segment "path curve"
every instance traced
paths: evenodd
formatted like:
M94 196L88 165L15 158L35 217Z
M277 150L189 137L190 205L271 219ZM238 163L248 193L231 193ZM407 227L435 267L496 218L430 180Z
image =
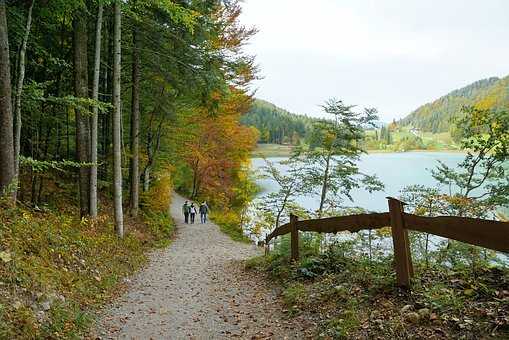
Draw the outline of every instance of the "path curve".
M170 211L176 224L176 240L166 249L154 251L150 256L150 263L146 268L133 277L127 292L105 311L98 323L96 337L100 339L226 339L230 338L245 339L298 339L309 338L306 323L298 319L288 320L281 310L281 304L275 291L268 288L262 280L243 270L241 261L261 253L253 246L233 241L219 230L213 223L186 225L181 215L181 209L184 199L178 195L174 195Z

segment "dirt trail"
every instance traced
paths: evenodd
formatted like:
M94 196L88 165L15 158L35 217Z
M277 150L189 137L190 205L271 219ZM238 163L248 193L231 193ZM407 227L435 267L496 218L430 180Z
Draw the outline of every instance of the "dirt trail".
M176 239L169 247L152 253L150 264L133 278L126 293L122 296L107 310L99 321L96 333L98 338L105 339L226 339L230 338L251 339L302 339L308 337L306 323L298 319L287 321L281 310L281 304L275 292L267 287L259 278L243 270L241 261L261 252L253 246L232 241L229 237L220 232L218 227L212 223L200 224L198 216L198 223L190 225L184 224L180 209L185 199L175 194L171 208L171 212L177 226Z

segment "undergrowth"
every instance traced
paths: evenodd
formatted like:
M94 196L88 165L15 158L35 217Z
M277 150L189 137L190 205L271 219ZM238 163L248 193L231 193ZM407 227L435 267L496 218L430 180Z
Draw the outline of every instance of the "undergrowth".
M222 232L226 234L232 239L239 242L248 243L253 243L244 233L242 228L240 219L239 215L235 212L231 210L226 210L228 211L212 212L210 213L210 217L213 222L217 224Z
M361 256L351 256L348 244L337 243L319 252L319 242L304 235L300 243L301 260L295 264L289 261L289 239L285 236L269 255L252 259L246 265L248 269L261 271L283 288L283 300L290 315L301 314L315 320L318 325L317 339L355 339L359 338L400 339L450 338L467 339L509 339L509 273L506 269L490 266L475 268L475 273L464 267L444 267L414 261L416 275L411 292L396 287L395 275L392 265L392 256L384 256L371 259Z
M173 232L173 223L166 209L153 208L146 202L140 218L125 218L126 235L122 240L116 236L112 217L104 213L94 220L75 218L79 214L75 206L69 205L35 210L21 206L13 208L6 205L0 205L0 339L57 339L80 338L86 334L98 309L121 292L125 277L139 269L147 260L146 253L150 248L168 246ZM107 206L108 202L105 198L102 203L104 210L111 211Z

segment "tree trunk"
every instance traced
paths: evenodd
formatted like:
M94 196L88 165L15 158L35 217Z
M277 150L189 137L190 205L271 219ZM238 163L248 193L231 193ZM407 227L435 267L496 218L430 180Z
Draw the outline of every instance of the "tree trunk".
M138 216L139 196L139 135L140 113L140 63L139 44L138 29L135 25L133 29L133 38L132 83L132 101L131 124L131 139L130 137L131 164L130 199L130 208L132 216Z
M143 175L143 191L147 193L150 187L150 167L151 166L147 165L144 170Z
M98 110L97 106L94 106L91 122L91 163L93 164L90 170L90 214L92 218L97 217L97 172L98 168L97 163L98 162L97 155L98 147L97 149L98 133ZM96 29L95 52L93 84L92 95L94 100L98 101L100 71L101 51L102 18L103 16L103 5L99 3L97 18Z
M327 194L329 177L330 160L331 156L329 154L326 160L326 165L322 187L320 202L318 214L318 218L321 218L323 213L323 209Z
M12 95L10 68L8 35L5 0L0 0L0 165L0 195L11 189L15 175L14 147L13 122L11 95ZM14 193L12 197L14 200Z
M87 22L85 15L81 12L78 12L74 20L74 59L75 93L77 98L88 98L88 54L87 47L88 43ZM78 162L86 163L90 162L90 121L88 115L75 108L76 118L76 157ZM79 172L79 190L80 212L81 217L89 215L90 199L90 169L86 167L80 167Z
M122 238L124 234L123 225L122 194L121 143L121 137L120 133L121 129L121 99L120 95L121 85L121 14L120 1L116 0L114 4L114 52L113 75L113 155L114 198L114 205L115 227L118 236Z
M152 125L154 117L155 111L152 111L147 136L146 146L147 158L147 163L144 169L143 174L144 181L143 188L144 192L148 191L150 186L150 182L151 170L154 163L155 156L159 150L162 131L162 126L164 119L163 117L159 123L154 138L154 134L152 130Z
M111 111L109 109L102 114L102 136L101 159L105 162L109 161L108 160L110 149L110 139L112 135L110 130L111 122ZM111 20L110 16L106 16L104 21L105 29L103 29L104 36L103 38L104 42L103 55L105 64L112 65L113 56L112 53L112 48ZM111 67L104 67L103 72L103 80L102 101L107 102L112 102L111 94L112 92L111 81ZM108 178L108 167L102 167L99 174L104 181Z
M18 181L19 175L19 162L21 138L21 127L22 123L21 110L21 99L25 74L25 58L28 40L30 32L32 19L32 13L34 1L32 0L28 12L25 30L25 32L19 54L19 65L14 107L15 117L15 137L14 141L15 173L16 181ZM14 193L16 198L17 192L17 186Z

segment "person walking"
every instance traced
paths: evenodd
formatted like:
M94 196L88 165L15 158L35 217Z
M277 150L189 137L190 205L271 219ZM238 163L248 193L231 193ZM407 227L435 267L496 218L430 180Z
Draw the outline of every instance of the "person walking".
M185 223L188 224L189 222L190 206L188 205L188 201L185 201L184 206L183 204L182 211L185 219Z
M207 216L209 209L207 204L205 200L200 206L199 209L201 222L202 224L207 222Z
M189 206L190 212L189 210L190 216L191 225L192 224L194 224L195 218L197 211L195 205L194 207L194 203L191 203L190 208Z

